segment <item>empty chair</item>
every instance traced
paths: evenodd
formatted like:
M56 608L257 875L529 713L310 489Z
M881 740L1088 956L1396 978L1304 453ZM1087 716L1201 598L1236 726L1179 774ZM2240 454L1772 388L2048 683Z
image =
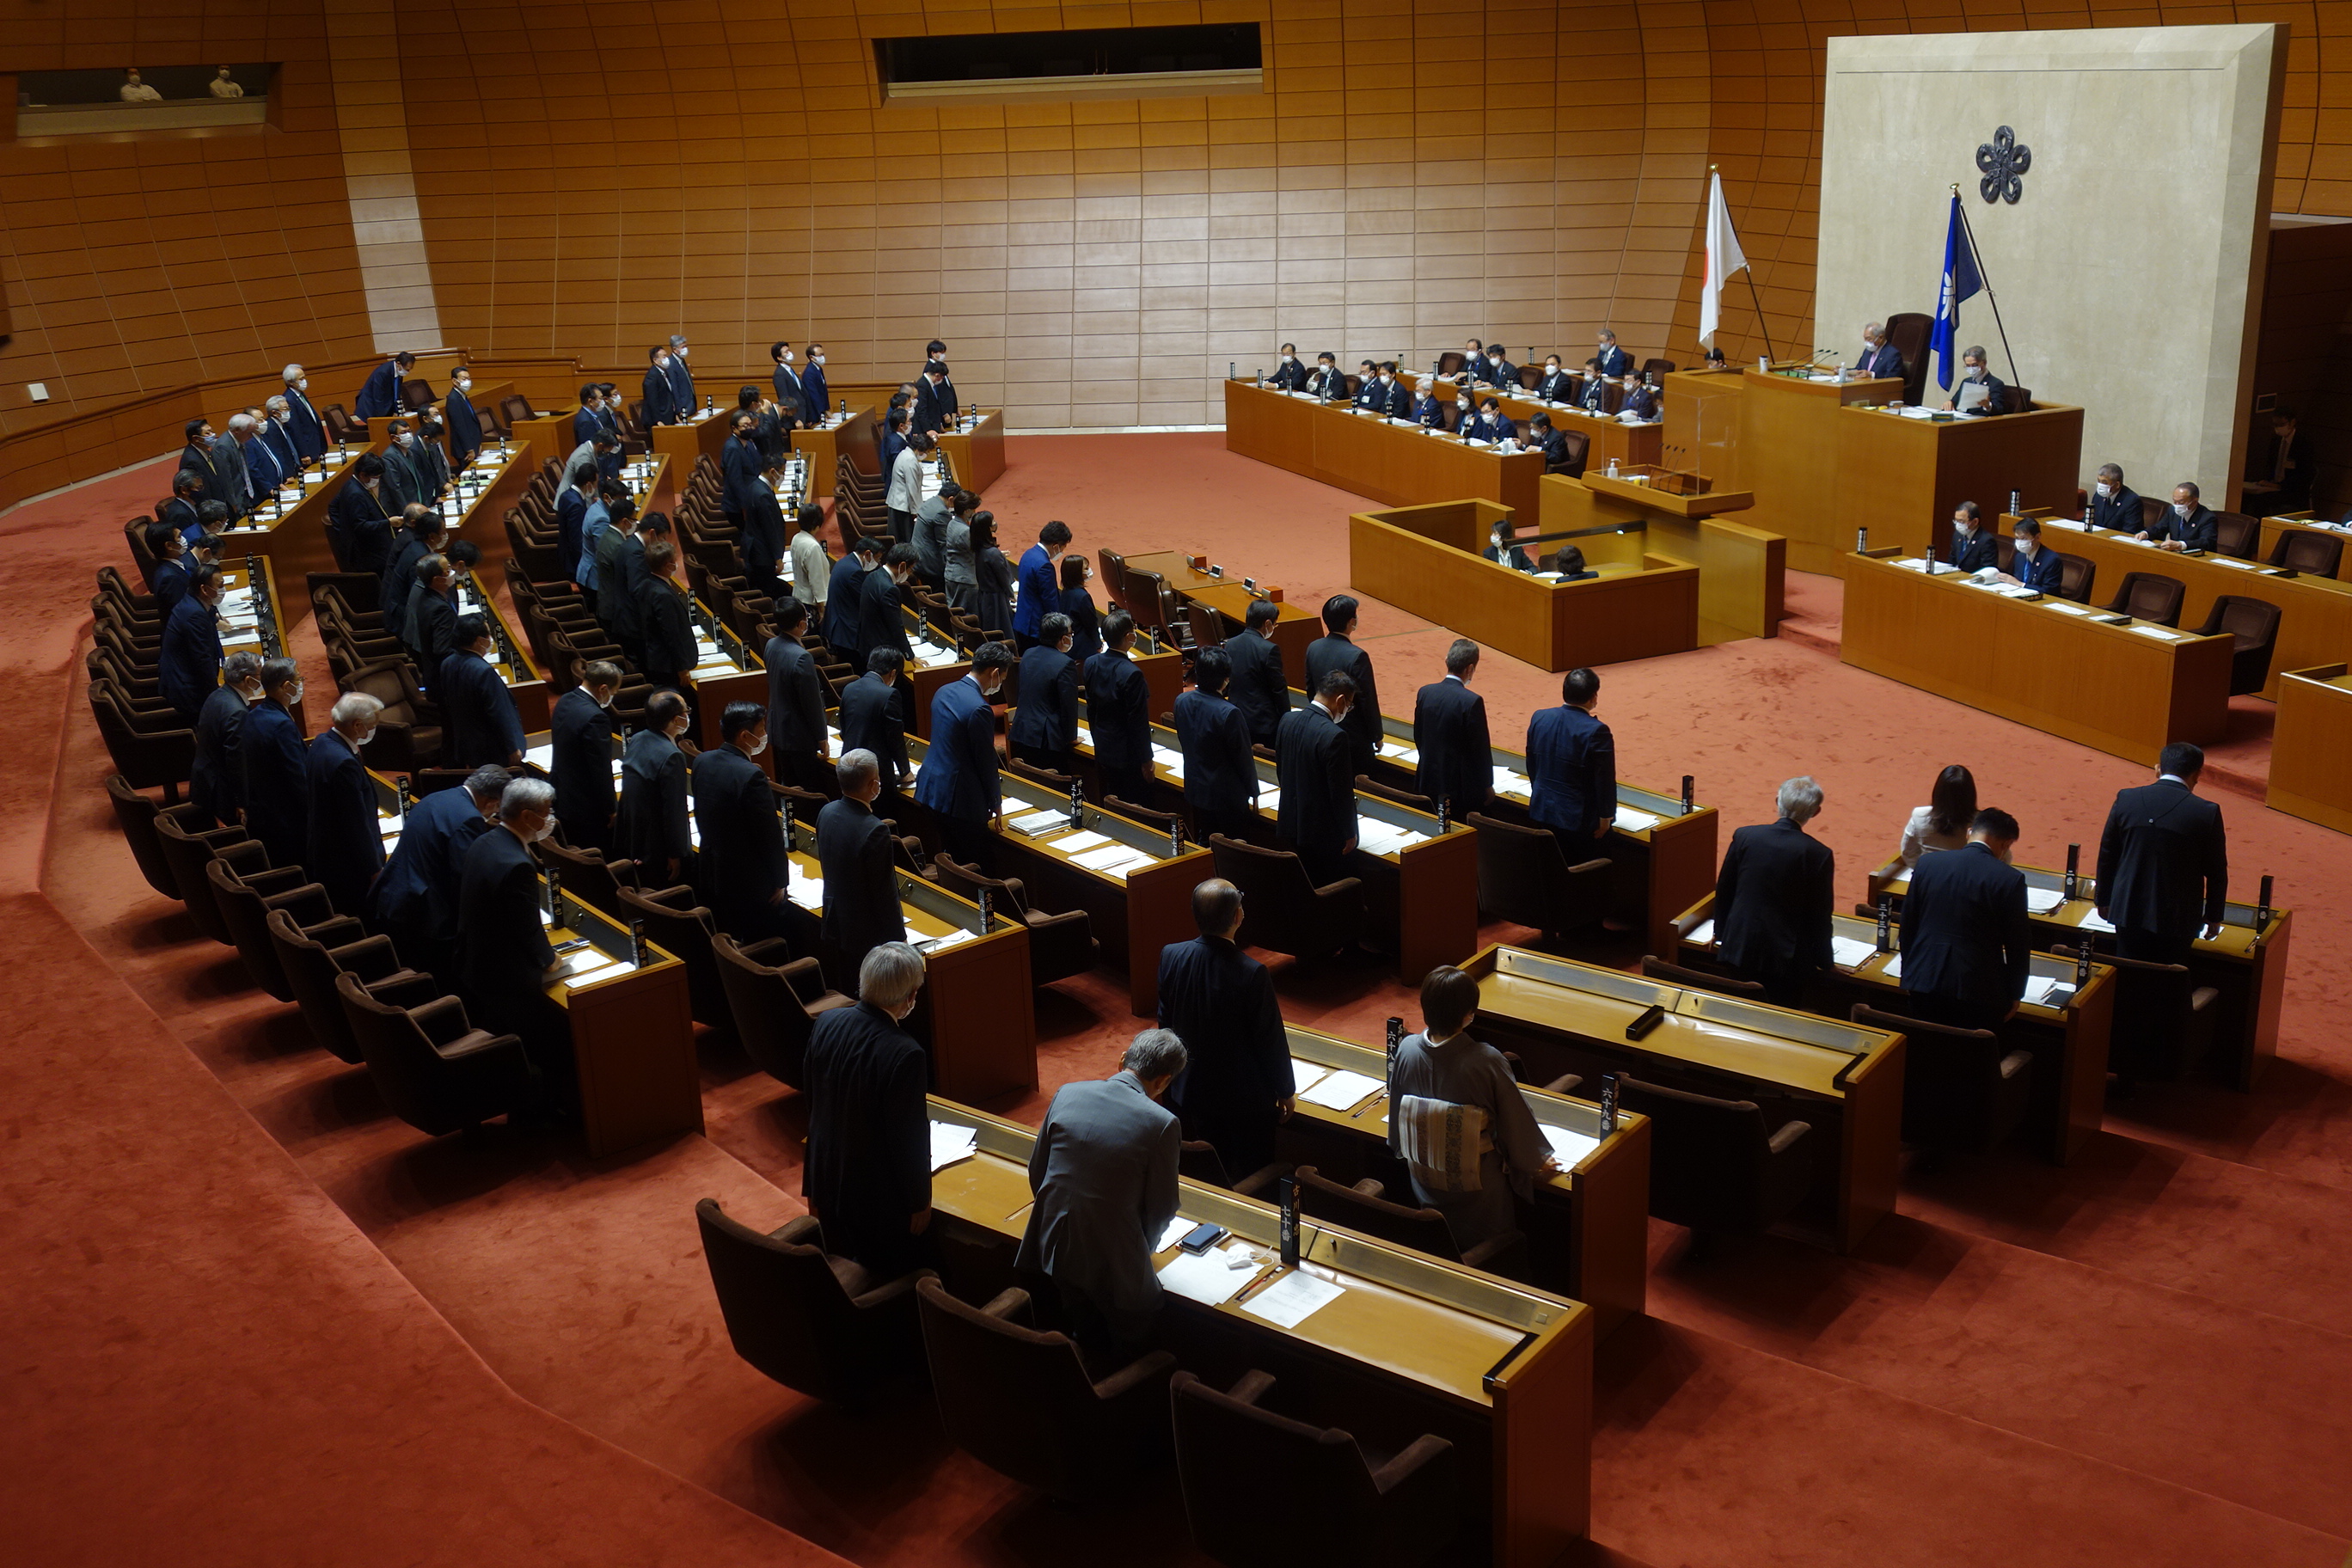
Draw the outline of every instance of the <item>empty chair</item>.
M624 888L615 889L622 924L644 921L648 942L678 957L687 966L691 1016L696 1022L728 1035L734 1029L734 1016L710 942L716 931L709 910L698 902L693 889L683 885L654 892Z
M163 788L166 805L177 805L193 766L194 732L186 720L170 710L144 722L125 696L107 681L93 681L89 688L89 700L103 742L115 768L132 789Z
M1239 938L1241 943L1310 959L1345 952L1360 938L1366 918L1361 880L1351 876L1318 888L1312 883L1299 857L1292 852L1263 848L1213 833L1209 840L1218 875L1242 890L1246 912Z
M1225 640L1225 632L1222 616L1215 612L1197 603L1186 601L1184 606L1185 616L1195 648L1222 647Z
M1660 357L1653 357L1643 361L1639 368L1643 377L1653 384L1662 384L1662 376L1675 372L1677 367L1675 362Z
M499 400L496 409L502 426L501 435L509 433L513 424L531 420L536 416L527 397L518 394L509 394Z
M1181 818L1177 813L1158 810L1116 795L1106 795L1101 802L1103 810L1142 825L1166 830L1172 828Z
M419 686L415 666L405 657L371 661L354 669L340 682L345 690L373 696L383 703L368 753L369 766L382 773L413 774L439 762L443 739L438 709L428 701Z
M436 1137L530 1109L535 1099L534 1079L519 1036L493 1034L470 1026L461 999L448 995L412 1007L376 998L352 973L339 974L336 986L362 1058L394 1113L416 1129Z
M1320 1219L1423 1253L1497 1273L1513 1273L1525 1262L1526 1237L1517 1229L1503 1232L1465 1251L1458 1247L1443 1213L1435 1208L1388 1200L1382 1183L1368 1179L1349 1187L1322 1177L1313 1165L1302 1165L1294 1172L1301 1210Z
M2264 688L2275 649L2283 613L2280 605L2263 600L2227 595L2218 596L2205 622L2196 631L2202 637L2227 633L2234 640L2230 690L2231 695L2259 693Z
M2134 572L2125 574L2115 599L2105 607L2109 612L2129 615L2134 618L2177 628L2185 599L2185 584L2154 573Z
M803 1215L773 1233L761 1234L726 1215L716 1197L698 1200L696 1214L707 1266L735 1351L742 1359L778 1384L830 1403L855 1403L877 1386L921 1370L923 1361L914 1289L923 1274L910 1273L891 1280L876 1279L863 1266L821 1250L818 1220Z
M139 868L151 887L166 898L180 899L180 886L163 850L155 825L159 815L167 809L184 817L197 808L186 805L165 808L131 788L121 773L110 773L104 782L119 826Z
M337 979L347 973L388 1004L402 1006L421 1005L440 994L440 984L430 975L404 966L388 936L362 936L358 921L346 917L311 928L299 928L286 912L273 910L266 921L275 956L304 1019L320 1047L345 1062L357 1063L362 1057L337 988Z
M402 406L413 414L437 401L429 383L422 378L410 378L400 382Z
M1450 379L1457 375L1465 363L1465 356L1461 352L1446 351L1438 356L1436 370L1437 376L1442 379Z
M1601 857L1570 867L1558 837L1548 830L1504 822L1473 812L1465 819L1476 832L1479 871L1478 900L1481 910L1496 918L1534 928L1550 941L1562 932L1596 927L1607 914L1612 862Z
M816 958L787 961L787 945L782 938L768 938L743 947L723 932L711 936L709 945L740 1041L756 1067L792 1088L803 1088L805 1053L816 1015L855 1004L855 997L827 988Z
M356 445L364 449L370 445L371 439L366 422L357 419L339 403L330 403L320 410L326 435L334 439L339 446Z
M942 1421L950 1438L977 1459L1012 1479L1076 1505L1108 1490L1128 1490L1140 1457L1163 1446L1169 1422L1167 1385L1175 1358L1165 1351L1148 1353L1099 1381L1089 1375L1072 1339L1029 1327L1030 1298L1024 1289L1006 1289L982 1309L961 1302L927 1272L917 1288L923 1336Z
M1234 1181L1214 1146L1204 1141L1188 1140L1180 1143L1179 1176L1248 1195L1258 1194L1290 1168L1278 1163L1270 1164Z
M618 863L625 872L607 862L600 849L580 849L558 844L551 837L535 846L537 850L559 878L564 892L625 924L631 917L623 913L617 896L620 887L635 885L634 863L625 859Z
M1106 548L1098 549L1098 563L1106 592L1115 607L1128 607L1128 585L1124 555Z
M2251 515L2232 512L2217 512L2215 516L2217 530L2217 548L2219 552L2239 559L2251 560L2256 556L2259 543L2259 521Z
M1255 1369L1223 1394L1183 1372L1171 1378L1172 1421L1187 1513L1197 1547L1229 1568L1294 1568L1321 1562L1354 1568L1409 1568L1425 1563L1447 1544L1457 1527L1458 1457L1448 1441L1425 1433L1391 1458L1375 1460L1347 1430L1320 1427L1263 1409L1258 1403L1276 1381Z
M1437 804L1433 798L1408 790L1389 785L1360 773L1353 778L1353 787L1360 794L1400 805L1430 816L1437 814Z
M1997 1145L2022 1121L2028 1106L2032 1060L2030 1051L2004 1049L1996 1031L1961 1029L1881 1011L1856 1003L1850 1017L1858 1026L1906 1035L1902 1132L1905 1141L1947 1154L1979 1152Z
M2268 557L2268 564L2304 574L2333 578L2338 574L2343 552L2343 539L2304 530L2284 529Z
M1639 971L1644 978L1655 979L1668 984L1761 1001L1765 996L1762 984L1738 979L1727 975L1706 973L1660 960L1654 955L1643 955Z
M2110 1036L2109 1068L2125 1079L2176 1079L2203 1058L2214 1041L2221 992L2216 987L2194 985L2186 965L2159 963L2101 952L2095 961L2115 968L2115 997ZM2074 957L2074 949L2055 948L2061 956Z
M249 876L239 875L227 861L216 857L205 864L207 880L236 947L255 984L281 1003L295 999L276 952L267 922L271 912L282 912L300 930L326 929L340 938L345 930L323 886L308 880L300 868L257 869ZM352 921L348 931L357 935L357 922Z
M2060 575L2059 596L2073 602L2087 605L2095 581L2095 563L2084 558L2052 552L2058 563Z
M2033 405L2031 389L2021 384L2011 384L2007 387L2004 405L2000 412L2007 414L2016 414L2031 411Z
M1902 312L1888 316L1886 322L1887 341L1897 350L1905 368L1905 401L1915 405L1922 402L1929 357L1928 351L1934 326L1934 317L1923 312Z
M1769 1133L1762 1110L1751 1100L1727 1100L1654 1084L1619 1074L1619 1106L1652 1119L1650 1214L1698 1231L1757 1235L1785 1217L1801 1203L1813 1183L1817 1140L1807 1142L1811 1124L1793 1121Z
M200 831L184 826L174 816L158 816L155 825L159 846L173 872L182 900L198 928L206 935L227 946L234 942L207 876L206 868L215 856L226 856L235 868L252 872L268 868L268 853L258 841L248 838L242 827L227 826Z
M1016 776L1065 795L1077 781L1074 775L1040 766L1018 757L1006 757L1003 764L1005 769Z
M992 879L943 853L931 859L941 887L976 903L982 889L990 895L994 914L1017 920L1027 927L1033 985L1042 985L1083 973L1095 966L1100 944L1092 933L1090 917L1083 909L1048 914L1028 906L1024 883L1018 879Z

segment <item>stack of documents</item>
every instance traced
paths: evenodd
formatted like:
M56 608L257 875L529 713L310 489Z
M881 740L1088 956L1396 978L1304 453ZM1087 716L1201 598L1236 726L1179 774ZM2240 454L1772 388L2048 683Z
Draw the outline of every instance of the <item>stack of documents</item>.
M2084 912L2078 923L2082 929L2096 932L2113 934L2116 929L2111 922L2098 915L2095 909Z
M2127 628L2135 634L2167 642L2180 640L2183 635L2162 626L2141 624Z
M1840 968L1850 971L1859 967L1869 960L1875 951L1874 944L1870 942L1832 935L1832 962Z
M1599 1140L1564 1128L1545 1124L1540 1129L1562 1169L1571 1168L1599 1146Z
M1184 776L1183 758L1180 752L1155 746L1152 751L1152 760L1156 765L1166 770L1171 776L1181 781Z
M934 1173L954 1163L975 1155L977 1151L976 1129L934 1121L929 1121L930 1168Z
M958 928L935 937L917 938L910 943L925 954L934 954L974 939L972 932Z
M1223 1304L1253 1277L1246 1270L1255 1261L1247 1248L1235 1243L1198 1255L1179 1251L1159 1271L1158 1279L1163 1290L1212 1306Z
M1493 786L1496 793L1525 799L1530 795L1530 782L1528 775L1507 767L1497 766L1493 769Z
M786 894L791 901L813 912L821 911L824 903L824 883L823 878L811 876L793 866L790 870Z
M1417 766L1420 758L1418 750L1402 742L1385 739L1380 748L1380 754L1391 760Z
M1900 979L1902 971L1902 956L1898 953L1888 958L1883 972L1887 979Z
M1661 819L1656 816L1633 808L1620 805L1613 816L1614 826L1620 829L1629 831L1645 831L1657 826Z
M1048 811L1037 811L1011 820L1009 825L1013 830L1026 836L1036 836L1052 833L1068 827L1068 818L1066 813Z
M1055 847L1075 858L1088 851L1099 848L1112 842L1103 835L1088 829L1071 833L1055 841Z
M1340 1286L1298 1268L1284 1274L1272 1284L1261 1289L1239 1305L1243 1310L1286 1329L1294 1327L1345 1293Z
M1301 1094L1329 1074L1332 1069L1321 1064L1293 1058L1291 1063L1294 1079L1294 1092Z
M1262 783L1259 787L1257 797L1257 805L1260 809L1269 811L1277 809L1281 792L1277 786Z
M1396 853L1413 845L1427 841L1428 836L1415 830L1377 821L1360 819L1359 847L1368 854L1381 855Z
M1383 1087L1380 1079L1345 1069L1334 1069L1319 1080L1310 1089L1300 1092L1298 1098L1338 1110L1351 1110L1372 1093Z
M2048 914L2058 909L2065 900L2061 889L2046 889L2029 887L2027 890L2027 905L2030 914Z
M1114 843L1072 857L1073 862L1088 869L1124 880L1131 870L1153 864L1156 858L1150 852L1134 848L1122 843Z
M568 954L561 965L563 972L560 977L567 985L579 985L631 971L635 966L629 960L614 958L593 947Z
M1712 946L1716 940L1714 921L1710 919L1690 931L1684 940L1701 946Z
M2072 982L2053 977L2032 976L2026 982L2022 999L2028 1004L2062 1008L2074 994L2074 988Z

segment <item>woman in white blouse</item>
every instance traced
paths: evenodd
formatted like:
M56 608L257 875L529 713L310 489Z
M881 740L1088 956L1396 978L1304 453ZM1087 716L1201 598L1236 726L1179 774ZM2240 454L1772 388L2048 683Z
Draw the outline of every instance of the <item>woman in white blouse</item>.
M1941 769L1931 793L1931 804L1915 808L1902 831L1899 858L1906 868L1915 867L1927 850L1956 850L1967 845L1971 826L1978 811L1978 795L1972 774L1966 766L1952 764Z

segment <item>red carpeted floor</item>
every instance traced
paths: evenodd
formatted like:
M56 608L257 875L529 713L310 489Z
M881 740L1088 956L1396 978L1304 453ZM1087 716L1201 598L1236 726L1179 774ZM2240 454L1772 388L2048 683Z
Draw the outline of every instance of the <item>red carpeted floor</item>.
M435 1142L386 1115L364 1077L312 1049L303 1027L136 876L95 783L107 769L77 682L89 571L121 555L119 524L156 482L141 474L52 499L0 519L11 689L32 701L21 751L0 759L15 811L0 817L20 1002L8 1068L13 1402L5 1517L34 1521L28 1561L410 1561L434 1556L435 1532L523 1562L822 1557L880 1565L1192 1562L1168 1487L1095 1515L1044 1507L948 1447L919 1398L847 1418L771 1385L731 1355L701 1265L690 1208L704 1194L765 1226L798 1211L799 1099L720 1047L705 1047L707 1136L598 1163L562 1141L502 1132ZM2279 1063L2252 1097L2178 1085L2136 1100L2066 1171L2010 1155L1906 1180L1901 1211L1850 1258L1768 1238L1693 1255L1675 1228L1654 1226L1651 1311L1601 1349L1593 1561L1618 1563L2336 1564L2352 1543L2351 1069L2342 1028L2352 842L2223 794L2239 877L2273 871L2298 922ZM1794 578L1789 636L1607 668L1601 700L1628 778L1669 785L1685 771L1733 824L1769 816L1772 786L1794 771L1822 779L1843 896L1855 896L1940 764L1961 760L2026 827L2025 858L2053 864L2140 769L1838 665L1836 582ZM1346 585L1345 494L1223 453L1219 436L1023 437L988 501L1011 542L1061 517L1085 550L1189 547L1312 604ZM1100 971L1039 995L1041 1095L992 1108L1030 1120L1061 1081L1106 1071L1134 1026L1115 975ZM1370 1039L1406 994L1381 977L1280 972L1286 1015ZM1391 712L1437 671L1450 632L1368 600L1362 626ZM1557 697L1557 678L1490 656L1479 677L1500 739ZM2256 713L2231 759L2235 776L2258 781L2264 747Z

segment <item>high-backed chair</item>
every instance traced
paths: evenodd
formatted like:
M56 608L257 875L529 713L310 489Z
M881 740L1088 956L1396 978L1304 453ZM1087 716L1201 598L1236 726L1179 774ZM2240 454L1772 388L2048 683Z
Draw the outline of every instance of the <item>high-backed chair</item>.
M2214 1041L2221 993L2215 987L2195 985L2186 966L2134 960L2102 952L2095 961L2115 968L2115 997L2110 1036L2110 1068L2126 1077L2174 1079L2203 1058ZM2063 947L2053 950L2063 956L2074 957L2073 950Z
M400 1006L376 997L352 973L339 974L336 988L363 1059L394 1113L417 1129L436 1137L530 1109L537 1097L533 1076L519 1036L495 1035L471 1026L460 998L446 995L417 1006Z
M1643 955L1639 971L1643 977L1677 986L1757 1000L1764 999L1764 988L1762 984L1742 980L1725 974L1711 974L1660 960L1654 955Z
M1443 1437L1423 1434L1396 1455L1376 1462L1345 1429L1318 1427L1265 1409L1258 1404L1276 1379L1254 1369L1223 1394L1181 1371L1171 1379L1172 1419L1187 1515L1198 1548L1229 1568L1295 1568L1303 1563L1345 1564L1349 1568L1417 1568L1446 1546L1457 1529L1457 1453Z
M1127 608L1127 572L1123 554L1102 547L1098 552L1098 563L1105 589L1114 607Z
M556 870L564 891L625 924L631 917L623 913L617 893L623 886L635 887L635 863L626 859L609 864L599 849L582 849L558 844L551 837L536 847L550 866Z
M121 831L143 877L153 889L166 898L180 899L180 886L163 850L155 825L160 813L167 809L184 817L194 814L195 807L185 805L166 809L131 787L121 773L109 774L104 784Z
M620 887L615 892L622 923L643 920L649 942L678 957L687 965L691 1015L695 1021L728 1036L734 1030L734 1016L710 942L716 929L709 910L698 902L693 889L683 885L656 891Z
M528 398L519 394L508 394L498 402L498 412L509 431L514 423L530 420L536 417Z
M743 947L723 932L711 936L709 943L740 1042L756 1067L795 1089L804 1087L803 1066L807 1046L817 1014L856 1005L854 996L826 988L819 962L813 957L788 961L788 947L782 938L768 938Z
M940 1413L950 1438L972 1457L1011 1479L1075 1504L1108 1491L1127 1489L1139 1457L1163 1444L1169 1428L1167 1385L1175 1360L1168 1352L1150 1352L1099 1381L1090 1375L1069 1337L1028 1327L1029 1298L1025 1290L1007 1289L981 1309L966 1305L927 1273L917 1287L919 1318Z
M2058 595L2072 602L2087 605L2095 581L2095 563L2084 558L2053 552L2058 563L2060 576Z
M1065 795L1076 781L1076 776L1034 764L1018 757L1006 757L1003 765L1016 776Z
M1209 840L1217 874L1242 890L1246 912L1239 939L1244 943L1309 959L1345 952L1362 934L1365 914L1362 882L1352 876L1320 887L1314 886L1300 858L1292 852L1264 848L1213 833Z
M1915 405L1922 402L1928 368L1928 352L1935 319L1922 312L1900 312L1886 318L1887 342L1897 350L1905 368L1905 402Z
M200 831L184 826L174 816L159 816L155 823L158 843L190 915L203 933L227 946L235 943L208 880L206 867L215 856L227 856L234 868L257 872L268 868L268 851L258 841L248 838L242 827L227 826Z
M1675 362L1660 357L1654 357L1643 361L1640 370L1644 379L1654 385L1662 385L1663 375L1674 373L1677 368Z
M428 382L422 378L408 378L400 383L402 405L406 411L413 414L436 402L436 398Z
M1885 1012L1856 1003L1850 1016L1857 1026L1906 1034L1902 1134L1905 1140L1941 1152L1975 1153L1996 1146L2021 1123L2028 1108L2032 1060L2028 1050L2004 1050L1997 1031L1962 1029Z
M341 403L330 403L320 410L326 437L337 442L339 446L354 445L365 448L371 440L366 422L357 419Z
M2282 531L2268 558L2269 564L2300 573L2331 578L2336 576L2342 562L2343 539L2302 530L2286 530Z
M1436 375L1442 379L1449 379L1457 375L1465 364L1465 355L1458 351L1448 351L1439 354L1436 365Z
M1793 1121L1769 1133L1761 1108L1750 1100L1728 1101L1619 1075L1619 1105L1652 1119L1650 1214L1698 1231L1757 1235L1790 1215L1803 1199L1813 1184L1818 1140L1807 1141L1811 1124Z
M1179 1175L1249 1196L1260 1193L1291 1168L1279 1163L1272 1163L1234 1181L1213 1144L1204 1141L1188 1140L1180 1142Z
M414 666L404 658L373 661L355 669L340 683L348 690L373 696L383 702L369 752L369 765L382 772L410 774L437 763L444 741L437 707L431 705L419 686Z
M2217 549L2219 552L2237 559L2253 560L2258 551L2260 524L2258 519L2247 514L2230 512L2215 513L2217 531Z
M206 879L237 951L255 984L278 1001L289 1002L295 999L272 942L268 923L271 912L283 912L299 930L322 931L334 940L347 940L361 933L357 921L337 914L324 887L308 880L300 868L257 870L251 877L240 876L226 861L216 857L205 864Z
M89 700L103 742L115 768L133 789L163 788L167 805L177 805L192 768L194 753L194 730L176 711L152 723L142 723L125 698L108 682L93 680L89 689Z
M1570 866L1557 837L1546 829L1516 825L1471 812L1465 819L1475 831L1479 870L1478 897L1480 909L1491 916L1538 930L1546 938L1598 925L1607 914L1612 862L1602 857Z
M2136 572L2126 574L2114 600L2105 608L2111 613L2129 614L2133 618L2168 626L2178 627L2185 598L2186 585L2178 580L2152 573Z
M1560 431L1563 449L1563 460L1557 465L1548 465L1547 472L1582 477L1588 464L1591 437L1586 431Z
M1032 908L1027 902L1024 885L1020 879L993 879L942 853L932 858L931 865L942 888L976 903L982 889L989 892L994 914L1020 921L1027 927L1033 985L1043 985L1088 971L1097 963L1100 943L1092 932L1090 916L1082 909L1049 914Z
M735 1352L754 1368L786 1387L831 1403L856 1404L878 1386L920 1371L924 1363L914 1292L921 1272L881 1280L857 1263L823 1251L818 1219L803 1215L772 1233L759 1233L725 1215L718 1199L705 1196L695 1206L707 1266Z
M318 1044L345 1063L361 1062L361 1049L337 989L337 978L347 973L389 1005L405 1007L424 1005L441 994L440 984L430 975L404 966L388 936L361 936L358 921L343 916L328 925L302 929L283 910L272 910L266 922L274 954L303 1017Z
M2034 406L2031 389L2023 385L2011 384L2005 388L2003 404L1999 412L2004 414L2017 414L2031 411Z
M2204 624L2197 629L2197 635L2209 636L2226 633L2233 638L2232 666L2229 689L2231 695L2259 693L2266 683L2284 614L2280 605L2268 601L2236 595L2218 595Z
M2167 501L2155 495L2147 495L2140 498L2142 519L2142 531L2152 531L2157 523L2165 516L2168 509Z
M1302 1210L1320 1219L1423 1253L1496 1273L1515 1273L1525 1264L1526 1238L1521 1231L1511 1229L1465 1250L1459 1247L1441 1210L1388 1200L1382 1183L1369 1179L1349 1186L1323 1178L1313 1165L1301 1165L1293 1173Z

